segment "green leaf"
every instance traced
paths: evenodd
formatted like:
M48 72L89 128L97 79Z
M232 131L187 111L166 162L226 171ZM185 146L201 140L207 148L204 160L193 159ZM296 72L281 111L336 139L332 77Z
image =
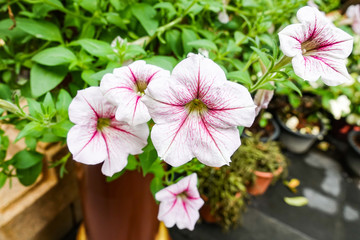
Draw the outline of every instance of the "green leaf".
M143 59L149 64L152 64L167 70L171 71L175 66L178 62L174 57L166 56L154 56L152 57L147 59Z
M40 123L34 121L27 124L20 132L17 136L15 140L14 141L16 142L22 138L27 136L36 137L40 137L44 128L43 127Z
M6 182L7 178L7 175L2 172L0 172L0 189L3 187Z
M272 90L274 90L276 87L272 84L269 82L266 83L261 85L260 85L259 89Z
M164 188L163 184L162 183L162 179L160 178L154 177L151 182L150 184L150 188L151 192L153 195L154 197L155 195L158 191L159 191Z
M61 46L57 46L59 47L48 48L36 54L32 59L34 61L41 64L48 66L52 66L68 64L76 60L76 57L73 52L66 48Z
M182 48L180 35L181 35L179 30L175 29L173 29L166 32L165 37L167 43L178 58L180 58L182 53Z
M42 119L44 115L43 111L41 107L41 104L35 100L28 98L26 99L28 103L28 108L30 115L38 119Z
M107 55L114 54L114 53L109 43L103 41L92 39L81 39L77 41L72 43L73 44L78 44L88 52L93 55L99 57L106 57Z
M152 144L148 144L145 148L143 153L140 156L139 154L140 164L142 168L143 172L144 177L147 173L148 173L151 168L153 163L157 160L158 157L157 152Z
M205 39L199 39L201 40L197 40L189 42L188 45L198 49L199 48L201 48L211 50L217 51L217 46L212 41Z
M80 6L86 10L92 13L96 11L98 7L98 1L96 0L80 0L79 3Z
M16 169L17 176L19 180L23 185L28 186L34 183L40 174L42 170L42 161L40 161L40 162L33 166L29 168L25 169Z
M52 126L52 129L55 136L66 138L67 136L68 131L74 126L74 124L68 120L64 120Z
M36 37L37 38L52 41L63 42L62 37L59 28L54 24L49 21L39 21L30 19L26 19L18 18L16 20L17 27L26 32Z
M172 4L168 2L162 2L155 4L154 8L156 9L160 8L162 9L166 9L168 11L167 16L170 19L176 15L176 11L173 5L174 4Z
M0 98L6 100L10 100L12 95L12 93L10 87L6 84L0 83Z
M43 155L37 152L33 151L22 150L14 155L12 159L14 167L18 169L26 169L31 167L37 164L42 161L43 157Z
M265 67L269 67L270 63L270 60L268 59L267 54L266 54L259 49L255 47L251 46L251 49L255 51L258 55L265 66Z
M114 174L113 176L109 177L107 175L106 180L107 182L111 182L117 179L124 174L126 170L124 168L123 170Z
M129 155L128 159L128 163L125 168L128 170L135 170L138 164L137 160L136 160L135 156L131 155Z
M190 52L191 52L193 47L188 44L190 42L197 40L197 36L195 32L193 30L184 28L182 30L182 36L181 34L183 46L184 52L186 54Z
M252 81L248 72L246 71L232 71L234 72L230 72L226 75L228 79L231 79L236 81L237 82L242 83L247 85L251 85L252 83Z
M67 74L67 68L63 66L55 66L51 67L43 66L36 64L31 68L30 75L30 84L31 92L34 97L38 97L53 89L59 84L60 84Z
M133 5L132 5L131 9L133 14L137 18L148 34L148 35L152 36L156 31L159 24L157 20L154 19L155 15L156 15L156 11L151 5L144 3L137 3Z
M292 89L293 90L299 94L301 96L302 96L302 92L301 91L294 83L289 80L285 80L285 81L278 82L288 88Z
M308 204L308 199L304 197L300 196L298 197L284 197L284 200L288 205L293 206L299 207L304 206Z
M61 89L57 98L56 105L56 109L58 113L58 115L62 116L63 118L67 118L68 114L68 108L72 100L72 98L68 92L66 90L62 89Z
M25 142L28 148L32 150L35 150L37 145L37 139L33 137L26 137L25 140Z
M49 117L50 118L54 116L56 112L55 105L52 97L50 92L48 92L45 96L44 100L42 104L44 108L45 112Z
M86 69L88 70L84 70L81 74L81 77L88 85L93 86L98 86L99 81L92 78L91 77L93 74L94 76L95 71L90 69Z

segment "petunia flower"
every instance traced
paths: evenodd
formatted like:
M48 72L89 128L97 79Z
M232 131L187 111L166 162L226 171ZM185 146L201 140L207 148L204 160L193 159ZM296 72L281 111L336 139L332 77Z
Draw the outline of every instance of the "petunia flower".
M356 4L358 5L352 5L347 9L346 14L351 21L352 28L355 33L359 35L360 35L360 4Z
M260 113L261 109L266 109L268 106L273 97L274 93L274 90L270 90L260 89L256 92L254 99L254 104L255 102L256 106L255 112L256 116Z
M147 124L143 124L133 127L123 122L119 122L115 118L116 107L107 101L103 96L99 87L90 87L79 91L69 106L69 119L75 124L68 133L67 138L67 142L69 150L73 155L73 159L82 163L92 165L104 162L102 166L102 173L107 176L111 176L115 173L121 171L127 164L127 159L129 154L138 154L142 153L142 149L147 143L147 138L149 134L149 130Z
M345 32L337 28L326 19L316 8L307 6L298 10L297 17L300 23L287 26L279 33L280 47L285 55L292 58L292 63L294 71L297 75L305 80L311 81L315 81L321 77L322 81L326 84L332 86L338 85L347 81L351 78L345 66L346 59L351 53L353 45L353 38Z
M169 72L158 67L148 64L144 60L139 60L127 66L114 69L113 73L106 74L101 80L100 87L105 97L111 102L117 106L116 114L115 118L119 121L124 121L131 125L136 125L145 123L151 119L147 108L140 100L143 96L148 85L160 78L169 78Z
M197 220L199 219L199 210L204 203L199 194L197 187L197 177L196 173L194 173L182 179L178 182L163 189L156 193L155 197L160 203L158 217L159 220L164 222L165 226L169 228L174 226L176 224L179 229L183 229L186 228L190 230L193 230Z
M159 156L172 166L180 166L195 157L201 162L207 165L217 167L231 163L230 157L240 145L240 137L236 126L251 126L255 116L255 105L248 90L241 85L228 81L223 70L211 60L200 55L190 54L188 58L180 62L173 70L170 80L164 79L155 82L146 89L146 93L142 100L147 105L150 114L155 123L151 133L151 138Z

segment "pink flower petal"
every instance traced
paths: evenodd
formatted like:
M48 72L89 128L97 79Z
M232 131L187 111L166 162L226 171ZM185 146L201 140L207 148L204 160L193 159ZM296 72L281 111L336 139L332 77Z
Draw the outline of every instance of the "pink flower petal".
M215 63L211 60L202 56L202 55L190 53L187 58L183 60L174 68L171 77L178 83L174 85L181 85L187 88L189 98L188 100L195 98L201 98L208 92L210 88L214 87L220 84L224 84L227 80L224 71Z
M159 220L164 222L167 227L172 227L176 224L180 230L181 229L187 228L192 231L199 217L199 213L198 210L203 206L204 202L200 197L199 193L197 189L197 175L194 173L189 176L185 177L175 184L171 185L155 194L155 198L160 202L158 218Z
M97 164L103 162L105 158L106 160L107 154L104 140L101 135L96 128L92 128L87 126L75 125L69 130L67 137L67 143L69 150L73 155L73 159L79 162L86 164L92 165Z
M83 125L91 125L92 127L96 126L97 118L102 117L111 117L111 114L115 111L116 107L109 103L103 100L103 96L100 91L98 87L91 87L84 90L78 91L77 95L72 101L69 107L68 114L69 112L69 118L73 123Z
M140 100L146 87L159 78L169 78L169 73L161 68L145 63L145 61L139 60L127 66L115 69L113 74L106 74L101 81L100 87L106 98L118 107L118 110L115 118L120 121L124 121L132 125L136 125L150 121L150 116L146 107Z
M292 61L295 74L306 80L311 81L316 81L321 77L322 81L326 84L330 86L335 86L349 81L350 77L351 78L347 71L345 64L345 60L335 59L328 57L319 55L317 56L305 56L299 55L294 57Z
M102 171L105 175L110 176L117 172L121 171L127 164L127 159L129 154L138 154L142 152L142 148L146 146L149 133L148 124L141 124L134 127L122 122L116 121L115 116L116 106L109 103L103 96L99 87L91 87L84 90L79 91L77 95L73 100L69 108L69 114L76 125L70 129L67 138L68 147L73 156L74 160L87 164L96 164L105 161L102 167Z
M237 126L241 126L250 127L254 121L255 111L256 106L248 90L243 86L234 82L226 81L223 85L216 87L211 88L201 99L204 104L208 106L208 112L204 114L204 120L208 123L215 127L226 128Z
M293 57L292 62L295 73L306 80L311 81L316 81L320 76L327 85L335 86L348 81L349 77L344 60L348 57L352 50L353 44L353 37L340 29L336 28L332 23L315 8L306 6L300 9L296 15L301 24L294 24L286 27L279 33L280 43L280 47L284 54L290 57Z

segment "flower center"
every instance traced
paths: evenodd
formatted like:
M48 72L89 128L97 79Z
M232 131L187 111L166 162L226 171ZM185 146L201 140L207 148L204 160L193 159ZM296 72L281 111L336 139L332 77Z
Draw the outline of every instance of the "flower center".
M147 83L144 81L136 81L135 89L134 89L137 94L137 95L142 96L145 94L144 92L147 87Z
M317 46L319 45L315 43L317 42L312 41L308 41L310 40L303 42L301 45L302 55L310 55L312 51L316 51L319 46Z
M97 130L101 131L105 128L109 126L110 126L110 119L108 118L98 118L97 123Z
M183 192L177 195L179 198L183 199L187 199L188 197L188 193L187 195L186 191Z
M208 109L206 105L199 99L193 99L193 100L186 104L185 107L188 111L189 113L196 112L194 113L199 113L200 115L206 112L207 112Z

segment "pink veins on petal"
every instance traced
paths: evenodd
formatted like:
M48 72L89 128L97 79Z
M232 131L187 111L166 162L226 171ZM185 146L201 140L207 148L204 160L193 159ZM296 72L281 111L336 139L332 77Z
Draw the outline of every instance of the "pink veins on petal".
M239 133L236 126L251 126L255 116L255 106L248 90L241 85L227 81L224 73L220 67L211 60L194 54L181 62L174 68L170 80L155 82L146 89L146 93L142 100L147 106L150 114L156 124L152 130L151 137L160 157L173 166L178 166L190 161L194 156L203 163L210 166L221 166L230 162L230 156L240 145Z
M292 58L292 65L296 74L306 80L311 81L315 81L321 77L322 81L329 86L338 85L345 82L350 78L345 65L345 60L351 53L353 45L353 37L340 29L336 28L332 23L315 8L307 6L298 10L297 17L300 23L287 26L279 33L280 43L280 47L285 55Z
M197 187L197 175L194 173L186 177L185 177L175 184L169 186L163 189L156 193L155 197L160 203L158 217L159 220L164 222L167 227L172 227L176 224L180 230L186 228L192 231L199 217L199 209L203 206L204 202L200 197Z
M120 68L114 69L113 73L106 74L101 81L100 87L106 99L117 106L116 117L117 121L124 121L132 125L136 125L144 123L150 120L150 116L146 107L140 100L145 93L145 89L154 81L161 78L169 78L169 72L158 67L148 64L144 60L139 60L129 65Z
M147 139L149 132L147 125L143 124L133 127L122 122L116 121L115 116L116 107L106 100L98 87L91 87L84 90L79 91L69 107L69 118L75 124L68 133L67 138L68 147L73 156L74 160L82 163L91 165L103 162L102 171L104 175L111 176L115 173L120 171L127 165L127 158L129 154L138 154L142 152L142 148L147 144Z

